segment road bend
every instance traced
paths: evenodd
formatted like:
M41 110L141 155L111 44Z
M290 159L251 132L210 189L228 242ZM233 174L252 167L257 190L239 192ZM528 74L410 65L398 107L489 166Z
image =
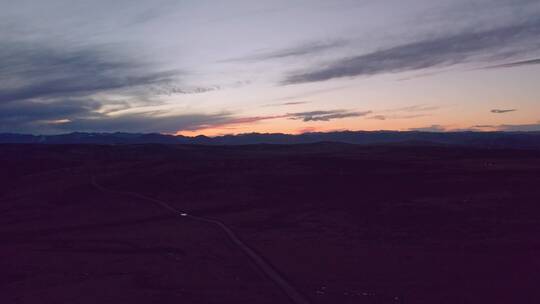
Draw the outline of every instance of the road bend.
M113 190L105 187L99 184L94 176L92 179L92 185L102 192L121 195L128 196L152 202L172 213L182 218L185 218L213 225L217 227L224 232L228 239L232 243L244 253L268 278L275 283L286 296L290 299L291 303L298 304L309 304L310 302L298 291L264 259L247 245L224 223L218 220L192 215L186 212L178 210L168 203L164 201L153 198L134 192Z

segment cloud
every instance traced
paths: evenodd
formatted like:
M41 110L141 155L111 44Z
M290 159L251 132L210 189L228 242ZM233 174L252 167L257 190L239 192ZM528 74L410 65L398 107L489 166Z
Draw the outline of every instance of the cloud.
M204 128L204 126L222 124L234 119L229 113L211 114L189 114L162 116L156 116L155 113L140 113L113 117L107 116L85 118L76 120L56 126L56 129L84 131L89 132L106 132L111 130L127 132L154 132L175 133L180 130L191 130L200 128Z
M369 117L366 119L377 120L385 120L388 118L384 115L376 115L374 116Z
M494 68L509 68L523 66L532 65L536 65L540 64L540 59L531 59L533 60L528 60L518 61L502 64L486 67L487 69Z
M70 122L79 118L96 118L101 115L97 111L102 105L100 102L89 99L65 99L60 101L54 100L42 100L38 101L32 100L25 100L16 102L4 103L0 103L0 132L33 132L37 130L44 133L50 133L52 129L56 128L55 124Z
M242 117L227 116L226 119L220 119L206 123L196 124L192 126L181 129L183 131L199 131L211 129L222 129L233 128L240 125L251 124L256 123L261 121L278 119L287 118L295 120L301 120L305 122L316 121L329 121L335 119L339 119L351 117L358 117L368 115L372 111L356 112L344 110L333 110L331 111L316 111L293 113L289 113L281 115L256 116ZM315 130L315 127L310 127L301 130Z
M135 26L143 24L166 17L174 12L177 5L179 4L174 1L166 0L157 0L148 3L144 3L143 7L137 9L136 12L126 23L127 26ZM128 5L132 7L135 4L130 1L129 0Z
M287 106L302 105L310 103L309 101L297 101L295 102L287 102L281 103L269 104L263 106L265 107L270 107Z
M61 46L39 42L1 41L0 46L0 132L55 133L70 131L100 131L153 132L174 132L182 128L196 127L203 124L218 123L233 119L231 114L201 114L167 115L153 111L135 114L108 115L116 111L142 106L149 106L160 104L151 97L159 95L186 94L199 94L220 89L220 86L179 88L179 71L161 69L148 62L117 52L111 45L89 46L77 46L67 43Z
M391 120L398 119L412 119L422 117L430 116L430 114L414 114L410 115L376 115L368 117L367 118L367 119L376 120L386 120L393 119Z
M502 114L512 112L518 111L515 109L493 109L492 108L491 113L500 114Z
M495 128L498 126L492 125L475 125L470 128L477 128L481 129L490 128Z
M284 105L300 105L310 103L306 101L301 101L299 102L288 102L281 104Z
M78 99L66 99L61 101L39 101L27 100L14 103L8 103L0 104L0 121L6 122L10 120L14 121L21 120L39 120L62 119L70 117L90 116L101 107L101 103L94 100Z
M67 122L59 125L55 124L53 128L70 131L74 130L92 132L106 132L111 130L127 132L153 132L176 133L180 131L197 131L211 129L224 129L247 124L251 124L266 120L281 118L285 116L267 116L239 117L231 113L203 114L160 115L156 115L156 113L149 112L111 117L109 116L90 117Z
M497 130L501 131L512 132L532 132L530 131L540 132L540 122L539 122L535 124L527 124L507 125L508 124L497 126Z
M435 124L427 127L414 128L410 128L409 131L429 132L444 132L448 130L443 126Z
M366 118L372 120L382 120L380 121L386 120L393 119L391 120L398 119L412 119L422 117L430 116L431 114L424 112L432 111L440 109L440 106L418 105L414 105L410 106L402 107L399 108L389 109L381 111L382 114L374 115ZM394 114L399 113L401 114Z
M419 105L413 105L411 106L410 106L398 108L386 110L385 112L419 112L432 111L440 109L440 107L439 106Z
M0 132L7 132L53 134L77 131L84 132L108 132L112 131L131 132L156 132L175 133L180 130L196 130L212 128L224 128L237 125L250 124L265 120L287 117L288 115L239 117L233 113L226 112L205 114L206 113L194 113L171 115L164 111L148 110L144 112L110 115L119 109L129 109L130 105L123 101L99 100L84 96L85 97L61 98L39 98L0 103Z
M536 51L540 48L540 19L533 20L482 31L471 31L430 39L426 39L339 60L327 65L310 70L293 74L282 81L283 85L324 81L336 78L363 76L369 76L386 73L394 73L449 66L479 60L500 60L514 57Z
M183 88L173 84L167 83L162 83L157 86L153 86L149 87L149 91L157 95L164 95L168 96L177 95L186 95L201 94L220 90L223 88L217 85L213 86L201 87Z
M119 54L107 46L79 47L66 45L58 46L51 46L45 43L36 42L32 43L12 41L2 41L0 45L0 61L2 65L0 69L0 103L39 98L52 97L77 97L114 90L123 90L132 89L142 86L156 86L173 82L178 75L178 71L159 70L149 64L134 59L124 54Z
M234 127L241 125L257 123L261 121L278 119L287 118L295 120L301 120L305 122L314 121L329 121L335 119L339 119L351 117L356 117L368 115L372 111L360 112L355 112L344 110L335 110L331 111L315 111L295 113L289 113L281 115L254 116L242 117L227 116L226 119L217 120L206 123L197 124L190 127L183 128L184 131L198 131L212 129L224 129Z
M259 53L248 56L226 60L224 62L248 62L261 61L281 59L285 58L307 56L323 52L328 50L345 46L347 42L343 40L334 40L332 41L322 41L306 43L292 48L284 49L280 50L259 52Z
M354 117L358 117L365 116L373 112L370 111L357 112L345 110L334 110L330 111L315 111L294 113L290 113L287 115L290 119L297 120L303 120L304 122L313 121L328 121L336 119L340 119Z
M52 99L44 100L25 100L0 104L0 132L36 133L49 134L77 131L88 132L108 132L112 131L135 132L161 132L172 133L182 129L194 129L209 125L225 124L231 122L239 123L239 119L230 113L204 114L199 113L176 115L167 115L154 111L141 113L118 115L109 115L102 111L103 103L97 100L82 98L56 100Z
M476 125L472 127L474 128L485 129L489 129L493 131L514 132L532 132L530 131L539 132L540 130L540 120L538 123L526 124L512 124L490 125Z
M266 120L276 119L281 118L288 117L285 115L277 115L273 116L264 116L242 117L228 117L227 119L220 121L206 123L187 128L181 130L195 131L209 129L224 128L241 125L247 124L251 124Z
M314 127L305 127L307 128L302 128L296 131L297 134L314 133L315 132L321 131L318 128Z

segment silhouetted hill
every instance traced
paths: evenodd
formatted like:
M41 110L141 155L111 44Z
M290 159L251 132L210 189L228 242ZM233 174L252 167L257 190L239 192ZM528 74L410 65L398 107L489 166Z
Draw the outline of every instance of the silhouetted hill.
M66 134L54 135L0 134L0 143L64 144L189 144L222 145L277 144L301 144L323 142L337 142L355 144L365 144L434 145L456 145L489 148L503 148L540 149L540 132L452 132L440 133L412 131L408 132L390 131L342 131L344 132L308 133L296 135L284 134L268 134L252 133L236 135L227 135L215 137L198 136L194 137L178 136L153 133L148 134L130 133L84 133L78 132Z

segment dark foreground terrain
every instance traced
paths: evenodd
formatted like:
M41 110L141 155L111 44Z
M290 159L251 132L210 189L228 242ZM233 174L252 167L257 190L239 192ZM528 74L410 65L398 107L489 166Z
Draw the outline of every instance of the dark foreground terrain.
M101 191L92 183L92 179L111 190L134 192L165 201L190 214L223 221L313 303L540 303L540 151L530 151L422 146L360 146L340 144L311 144L290 146L253 145L249 146L118 145L0 145L0 303L288 303L287 297L214 226L172 214L157 204L133 196Z

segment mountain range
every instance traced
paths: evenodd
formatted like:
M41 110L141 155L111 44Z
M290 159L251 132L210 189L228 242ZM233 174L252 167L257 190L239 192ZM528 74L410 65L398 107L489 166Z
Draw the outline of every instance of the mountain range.
M192 144L215 145L283 144L302 144L324 142L338 142L342 143L371 145L376 144L445 145L455 145L488 148L540 149L540 132L447 132L391 131L342 131L338 132L327 132L307 133L295 135L275 133L271 134L252 133L235 135L226 135L214 137L200 136L193 137L179 136L155 133L87 133L79 132L56 135L39 135L4 133L0 133L0 143L35 144Z

